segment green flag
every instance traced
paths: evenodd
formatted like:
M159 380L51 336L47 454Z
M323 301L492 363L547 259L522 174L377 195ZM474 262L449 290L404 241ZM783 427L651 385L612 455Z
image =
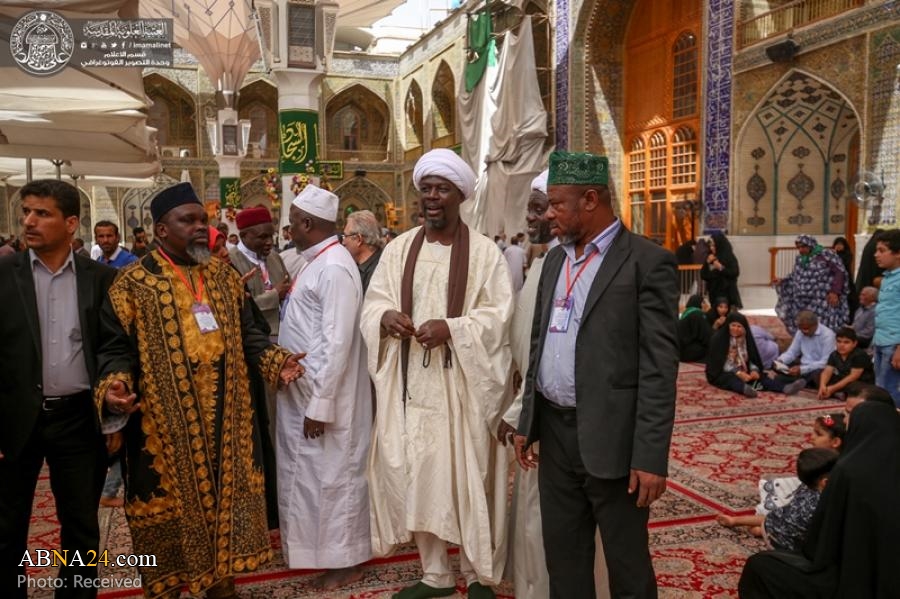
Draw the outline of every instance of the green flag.
M318 135L318 113L310 110L284 110L279 112L280 148L280 172L283 174L307 172L307 163L315 163L317 157Z
M224 209L231 207L236 209L241 207L240 178L221 177L219 181L220 185L220 207Z
M496 65L495 46L492 34L491 16L489 10L483 10L470 19L468 25L468 60L464 72L466 91L471 92L481 80L488 66Z

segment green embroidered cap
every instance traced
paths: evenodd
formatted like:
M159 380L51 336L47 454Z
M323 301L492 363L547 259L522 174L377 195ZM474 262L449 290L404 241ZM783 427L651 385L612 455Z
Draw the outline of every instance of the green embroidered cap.
M607 157L583 152L575 152L555 151L550 154L548 185L608 185L609 162Z

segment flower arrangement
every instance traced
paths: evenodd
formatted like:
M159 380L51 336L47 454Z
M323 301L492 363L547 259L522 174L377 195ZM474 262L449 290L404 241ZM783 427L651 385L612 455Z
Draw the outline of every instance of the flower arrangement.
M241 207L240 180L238 179L224 181L223 191L224 195L223 208L225 208L225 215L228 220L233 222L236 218L237 212Z
M273 210L279 210L281 205L280 182L280 178L278 172L275 168L269 168L264 176L263 181L264 189L271 202Z
M305 172L293 176L291 183L291 191L293 195L297 195L311 182L317 185L321 188L331 191L331 186L325 173L318 177L318 182L313 181L317 169L316 164L312 161L307 161L305 168Z

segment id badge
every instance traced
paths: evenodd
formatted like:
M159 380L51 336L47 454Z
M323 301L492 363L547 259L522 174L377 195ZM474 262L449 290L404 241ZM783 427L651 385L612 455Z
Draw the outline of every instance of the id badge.
M572 313L573 301L571 297L554 300L550 321L549 331L553 333L563 333L567 332Z
M194 304L192 308L192 312L194 316L201 333L208 333L216 331L219 328L211 309L207 304Z

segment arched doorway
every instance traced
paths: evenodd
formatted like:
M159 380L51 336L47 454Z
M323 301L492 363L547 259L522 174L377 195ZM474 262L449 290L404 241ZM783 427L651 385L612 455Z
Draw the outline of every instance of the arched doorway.
M153 222L150 210L150 204L153 198L158 192L179 182L175 179L163 174L156 176L155 184L148 188L132 188L122 196L120 221L123 225L124 231L122 236L123 240L130 237L132 229L139 226L145 229L149 237L153 238Z
M700 129L700 43L702 4L699 0L686 0L664 3L653 0L637 0L625 36L625 134L628 141L626 188L624 219L636 233L641 234L672 250L690 239L697 228L699 186L698 133Z
M432 86L432 148L444 148L453 146L456 142L456 120L455 115L456 93L453 73L448 64L442 60L437 70Z
M337 227L343 228L345 221L346 215L354 211L363 210L370 210L382 225L386 227L385 205L391 201L390 196L377 185L364 177L354 177L333 191L340 199Z
M144 86L147 96L152 100L152 104L148 110L147 125L156 128L161 157L166 158L178 158L181 154L181 150L188 150L191 156L197 156L197 144L196 104L190 93L178 84L161 75L154 73L144 77Z
M843 235L855 233L855 204L849 200L853 191L851 183L859 168L860 128L858 115L848 99L828 83L815 76L798 70L790 72L768 92L743 127L736 144L735 171L732 196L737 199L733 217L733 231L743 235L794 235L801 234L826 235Z
M404 105L406 129L406 142L405 147L406 151L422 146L424 142L423 97L421 89L417 82L413 80L408 89L405 98Z
M248 147L248 157L255 158L277 157L278 131L278 93L276 87L267 81L261 79L243 87L240 91L239 112L239 118L250 120L251 126Z
M389 120L390 116L388 107L384 100L365 87L357 84L345 89L330 100L326 106L326 133L328 158L333 159L349 159L383 161L388 157Z
M571 129L572 145L610 158L610 185L624 221L637 233L642 234L671 249L690 238L698 228L700 164L698 159L700 140L700 39L703 4L700 0L643 0L627 1L597 0L583 6L577 25L573 45L573 99L581 92L586 101L583 115L573 106L576 128ZM579 48L579 40L584 40L583 55Z

